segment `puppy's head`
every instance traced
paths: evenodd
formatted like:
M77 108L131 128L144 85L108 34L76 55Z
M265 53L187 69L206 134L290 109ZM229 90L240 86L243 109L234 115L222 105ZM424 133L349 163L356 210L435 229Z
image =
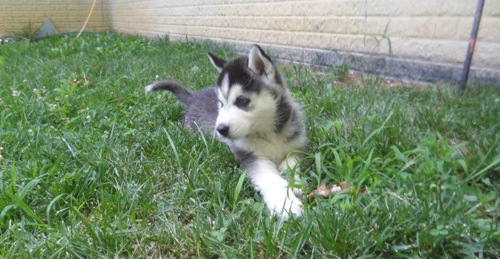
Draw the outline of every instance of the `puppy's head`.
M208 54L211 62L220 73L217 82L219 105L219 112L215 128L220 136L234 140L244 138L250 135L261 134L265 134L275 129L275 122L278 105L277 100L286 88L277 69L270 59L262 50L259 46L254 45L247 56L240 57L227 61L219 58L212 54Z

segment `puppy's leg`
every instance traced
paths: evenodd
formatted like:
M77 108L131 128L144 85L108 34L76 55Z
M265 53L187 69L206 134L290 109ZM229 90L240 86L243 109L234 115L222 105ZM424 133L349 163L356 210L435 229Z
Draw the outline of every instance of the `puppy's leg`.
M291 169L295 168L295 167L299 160L299 158L298 156L294 154L289 154L291 155L287 156L285 160L280 164L279 168L280 172L283 172L287 170L287 168L291 168Z
M284 172L289 168L295 170L293 171L298 171L299 169L297 165L297 164L299 160L299 156L295 154L289 154L291 155L287 156L285 160L280 164L279 169L280 172ZM293 186L297 186L292 189L294 194L298 197L302 196L301 179L299 174L295 173L293 174L294 178Z
M292 214L299 216L303 214L303 211L301 207L302 203L294 194L292 190L288 188L288 182L283 178L281 176L275 164L268 160L257 159L257 160L246 165L248 175L254 185L256 190L259 191L266 205L272 214L277 214L286 219Z

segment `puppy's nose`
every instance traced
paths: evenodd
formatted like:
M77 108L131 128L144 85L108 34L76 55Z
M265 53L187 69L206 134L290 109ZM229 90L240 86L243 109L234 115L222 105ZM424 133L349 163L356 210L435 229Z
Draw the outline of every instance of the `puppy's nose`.
M229 131L229 126L225 124L219 124L216 129L219 133L221 135L225 137L228 135Z

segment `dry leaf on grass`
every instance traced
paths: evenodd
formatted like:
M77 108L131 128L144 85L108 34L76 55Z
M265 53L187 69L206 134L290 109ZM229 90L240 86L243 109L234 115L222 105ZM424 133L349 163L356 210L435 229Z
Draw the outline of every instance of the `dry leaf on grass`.
M328 198L332 197L338 193L346 189L350 191L356 189L347 182L348 181L344 181L340 183L327 186L323 184L319 187L309 194L307 196L308 199L311 199L315 197ZM365 188L361 188L358 192L363 193L365 190Z

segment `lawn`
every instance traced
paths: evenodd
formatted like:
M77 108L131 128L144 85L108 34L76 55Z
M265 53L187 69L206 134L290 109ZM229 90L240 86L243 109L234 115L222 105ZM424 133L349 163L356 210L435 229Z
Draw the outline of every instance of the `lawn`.
M80 39L71 34L30 43L22 42L0 45L0 258L57 257L193 257L214 258L409 257L499 257L500 155L500 85L470 85L462 98L457 96L456 86L399 84L395 87L376 77L359 76L354 81L347 76L345 66L329 68L320 73L301 65L283 64L282 70L295 99L303 105L310 142L301 162L301 174L306 176L304 192L309 193L320 185L347 181L358 188L351 193L343 192L329 199L310 200L304 204L305 216L284 221L270 217L259 195L255 193L227 147L207 136L190 134L182 128L182 106L170 95L162 93L144 94L144 87L157 79L172 79L195 88L211 85L218 76L204 52L211 51L225 57L233 56L231 49L208 43L177 43L164 39L151 39L110 34L84 34Z

